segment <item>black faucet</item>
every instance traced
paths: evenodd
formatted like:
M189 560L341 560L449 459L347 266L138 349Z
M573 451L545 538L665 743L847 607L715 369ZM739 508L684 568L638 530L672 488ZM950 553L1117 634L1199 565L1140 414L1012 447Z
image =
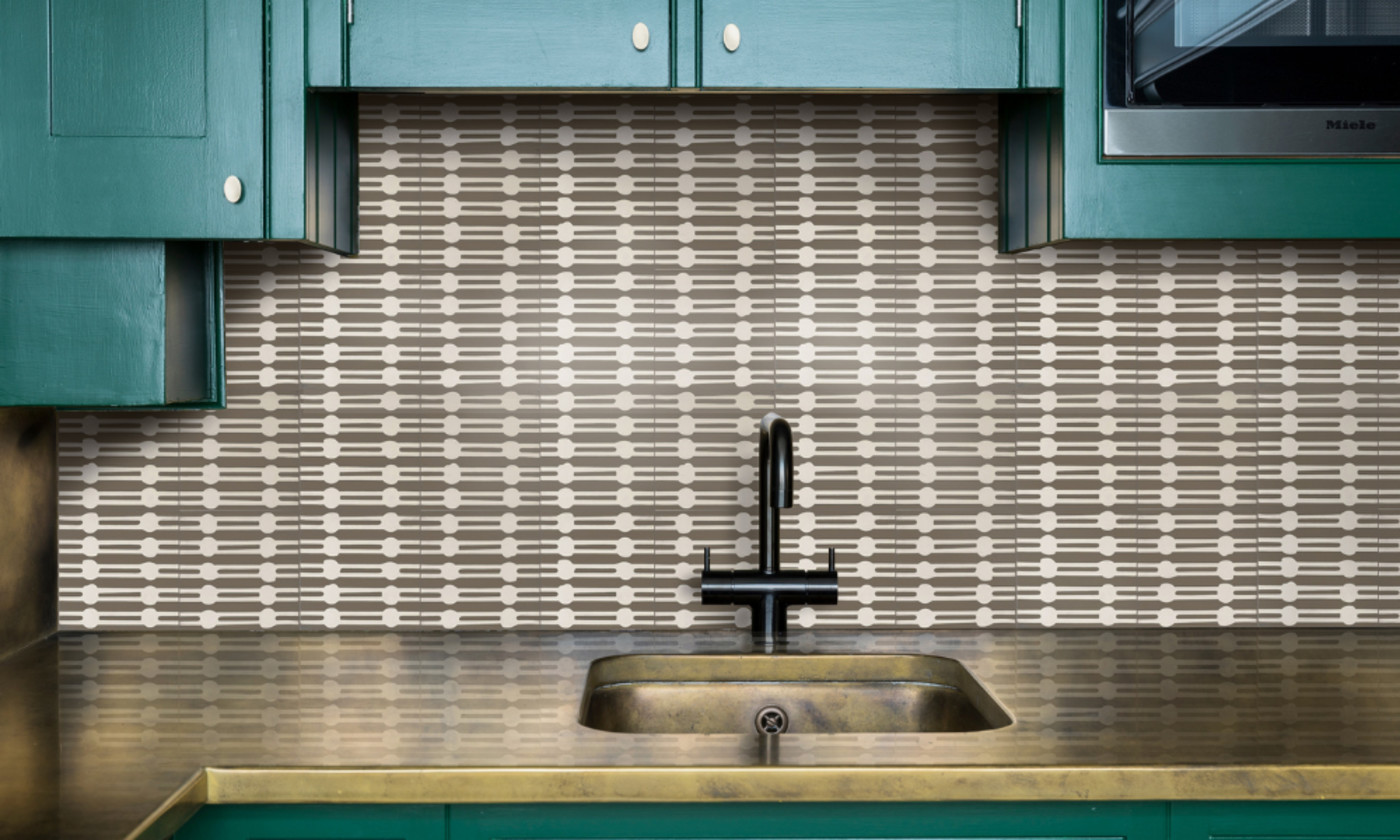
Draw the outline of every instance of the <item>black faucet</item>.
M752 634L754 642L770 649L786 636L786 608L793 604L836 604L838 600L838 578L835 568L834 549L828 549L828 569L824 572L782 571L780 567L779 510L793 505L793 476L792 435L789 423L776 413L768 413L760 423L760 471L759 570L755 572L712 572L710 568L710 548L704 549L704 570L701 577L702 604L729 604L747 606L752 610Z

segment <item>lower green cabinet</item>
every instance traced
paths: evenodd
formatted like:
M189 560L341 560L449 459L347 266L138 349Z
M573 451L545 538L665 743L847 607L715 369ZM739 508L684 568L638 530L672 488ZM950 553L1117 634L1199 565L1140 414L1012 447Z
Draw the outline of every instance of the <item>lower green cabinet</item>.
M1197 802L1175 803L1171 806L1170 840L1389 840L1400 837L1400 802L1342 801L1338 802Z
M1400 840L1400 804L1391 802L991 802L987 803L769 803L384 806L349 805L210 806L203 809L175 835L175 840L788 840L1152 840Z
M4 240L0 242L0 406L27 406L138 408L161 407L221 407L224 401L221 251L216 243L133 240Z
M942 839L1057 840L1165 840L1165 805L1157 803L731 803L708 804L623 804L392 806L213 806L204 808L174 836L176 840L443 840L660 840L803 838L810 840L858 838Z
M249 805L245 806L211 806L202 809L176 833L173 840L445 840L446 810L445 806L397 805Z

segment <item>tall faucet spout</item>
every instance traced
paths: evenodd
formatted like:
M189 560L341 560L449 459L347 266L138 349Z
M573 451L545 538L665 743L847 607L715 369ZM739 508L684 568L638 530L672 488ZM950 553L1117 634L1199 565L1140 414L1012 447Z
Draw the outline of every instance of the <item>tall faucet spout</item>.
M769 413L762 418L760 436L760 467L761 471L760 482L766 485L759 488L763 504L776 508L790 508L793 504L793 469L792 434L789 422L776 413Z
M769 413L762 418L760 425L760 488L759 559L760 573L775 574L780 571L780 541L778 509L792 507L792 437L789 423L777 413Z

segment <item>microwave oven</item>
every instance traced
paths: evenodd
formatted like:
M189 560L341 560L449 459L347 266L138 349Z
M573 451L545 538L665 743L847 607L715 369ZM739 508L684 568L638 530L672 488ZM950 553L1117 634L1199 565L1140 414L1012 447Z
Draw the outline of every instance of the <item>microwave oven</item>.
M1400 157L1400 0L1101 0L1104 4L1103 63L1103 155L1112 158L1289 157Z

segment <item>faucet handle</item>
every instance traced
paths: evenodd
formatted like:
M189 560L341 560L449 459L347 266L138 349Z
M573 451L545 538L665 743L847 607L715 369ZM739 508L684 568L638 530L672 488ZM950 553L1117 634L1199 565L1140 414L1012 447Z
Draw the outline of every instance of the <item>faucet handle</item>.
M706 573L710 572L711 550L708 546L703 549L704 556L703 557L703 571Z
M835 557L835 551L834 547L828 547L828 572L833 574L836 572Z

